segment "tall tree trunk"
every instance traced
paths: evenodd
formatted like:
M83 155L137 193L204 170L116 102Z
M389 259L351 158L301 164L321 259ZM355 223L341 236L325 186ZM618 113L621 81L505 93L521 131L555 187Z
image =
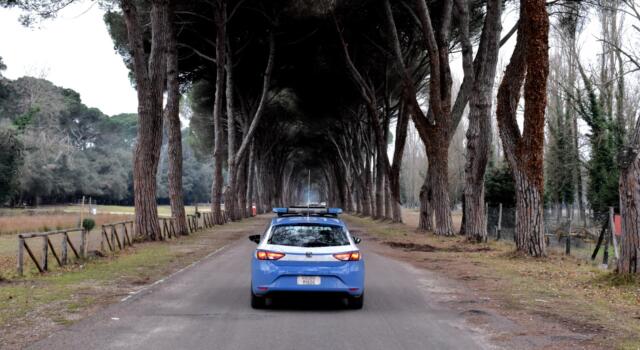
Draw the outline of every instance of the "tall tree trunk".
M427 175L431 180L431 206L435 216L435 225L434 234L439 235L450 236L454 234L452 222L448 183L448 142L440 138L449 138L441 132L439 136L433 135L434 139L427 145L427 152L429 159L429 166Z
M635 131L630 140L630 144L626 152L621 155L622 161L619 192L620 198L620 212L622 220L622 233L620 249L620 258L617 263L617 272L621 274L640 274L640 118L638 118L636 124Z
M226 69L227 73L227 93L228 149L228 168L229 190L229 199L224 202L230 204L228 209L232 219L236 220L241 218L243 209L238 207L238 198L244 197L244 184L238 189L238 167L246 161L246 154L257 129L267 102L267 97L269 89L275 56L275 41L273 33L269 33L269 49L267 63L264 73L262 90L256 111L252 116L246 115L246 121L239 147L236 151L236 142L235 117L233 109L233 85L232 72L233 68L232 55L232 47L228 45L228 52Z
M458 106L460 100L467 100L466 94L469 83L464 80L452 111L451 94L452 81L449 60L449 40L451 29L453 0L441 0L439 25L436 31L431 20L431 16L426 0L418 0L417 5L417 15L429 57L430 72L429 87L429 110L427 114L423 113L417 100L416 90L411 80L402 58L396 33L394 43L396 60L403 70L403 76L405 96L411 108L413 120L426 149L429 163L429 169L427 175L430 179L427 186L432 202L421 204L424 209L433 209L436 217L436 224L434 232L439 235L453 235L450 202L448 191L448 149L451 138L458 124L463 109ZM390 13L388 1L385 1L386 12ZM421 195L421 199L426 199L430 196ZM387 14L388 22L391 17ZM392 27L392 34L396 31ZM463 66L467 63L465 59Z
M487 2L487 13L477 56L479 64L473 73L474 79L469 102L469 126L467 132L467 158L465 168L464 209L463 231L471 241L481 242L485 240L487 235L485 211L484 186L484 179L491 141L491 119L492 95L498 57L500 35L501 31L501 0L492 0ZM470 46L467 30L465 42ZM468 14L466 16L468 25Z
M527 175L518 170L514 170L516 197L516 229L515 240L517 249L531 256L545 256L544 228L544 211L542 193L539 187L531 183Z
M237 178L239 165L235 156L236 144L236 125L234 106L233 67L233 55L230 43L227 37L226 44L226 60L225 64L226 82L226 91L225 95L226 99L227 133L227 164L228 190L225 197L225 210L233 222L240 219L237 205L238 199L238 180Z
M543 213L543 160L544 126L546 102L546 86L549 69L548 44L548 33L549 21L544 0L523 0L521 5L519 27L516 46L506 70L498 92L497 116L505 155L513 171L516 184L516 214L517 220L515 236L517 250L532 256L545 256ZM521 136L516 117L518 103L523 82L525 103L524 120L524 128Z
M162 142L163 102L163 95L167 70L166 56L168 28L168 0L162 0L152 1L150 14L151 24L151 46L148 58L144 48L143 32L138 21L139 17L135 2L131 0L122 0L121 4L127 29L127 35L133 58L133 66L138 98L138 119L137 142L134 150L133 163L135 217L135 230L136 234L152 240L160 238L160 227L158 219L156 196L156 178Z
M383 156L378 152L376 157L375 180L375 210L374 219L384 219L384 171L385 173L384 165L382 160Z
M252 217L253 213L252 209L255 202L256 202L254 192L255 194L255 168L254 145L253 141L250 146L249 154L248 167L247 192L246 196L248 203L247 209L246 210L245 217Z
M172 0L169 6L168 24L169 28L167 55L167 100L165 108L165 116L167 128L168 142L168 180L171 211L175 226L176 233L180 235L186 235L189 233L186 220L183 197L182 178L183 161L182 154L182 142L181 125L179 115L179 107L180 97L178 77L178 57L176 32L173 22L174 4Z
M237 218L240 219L245 217L246 210L247 204L247 196L246 198L247 190L247 168L248 157L245 157L240 166L238 170L237 192L236 196L238 197L237 202Z
M400 178L401 167L406 143L407 133L409 118L408 111L405 105L401 103L398 113L398 117L396 122L395 143L393 161L389 176L389 186L391 199L392 221L395 223L402 223L401 195Z
M367 154L365 162L365 184L363 188L364 196L363 200L364 198L363 203L365 207L365 212L362 213L366 216L373 216L374 204L372 200L373 197L372 194L373 183L372 178L371 155Z
M429 232L433 232L433 218L432 197L432 189L431 178L429 177L428 170L423 183L420 192L420 213L418 229L422 231Z
M225 31L226 27L226 0L217 0L215 12L216 36L216 84L213 113L214 135L214 148L213 152L214 164L214 172L211 197L211 209L217 224L223 224L224 220L221 207L222 201L222 194L223 180L222 170L224 158L222 121L225 78L225 51L226 35Z

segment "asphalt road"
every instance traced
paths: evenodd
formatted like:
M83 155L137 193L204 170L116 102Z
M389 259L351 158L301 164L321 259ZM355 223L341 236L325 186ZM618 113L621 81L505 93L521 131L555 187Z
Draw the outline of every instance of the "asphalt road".
M272 308L265 310L253 310L250 306L250 269L249 258L255 244L247 240L239 240L196 264L133 296L32 345L33 349L293 349L386 349L477 349L486 348L478 335L465 326L462 318L457 312L438 306L426 286L430 283L427 275L407 265L368 251L366 241L362 245L366 266L366 298L363 310L346 310L339 299L312 299L276 300Z

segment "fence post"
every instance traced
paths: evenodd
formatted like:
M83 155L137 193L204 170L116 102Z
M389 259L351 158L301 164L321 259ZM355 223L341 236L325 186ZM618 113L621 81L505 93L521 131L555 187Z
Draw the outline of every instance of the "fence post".
M610 228L615 257L617 259L619 259L619 254L617 238L615 232L614 207L610 207L609 210L609 216Z
M100 250L101 252L105 252L104 247L104 238L106 234L105 230L105 226L103 225L102 224L101 232L100 237L101 235L100 244Z
M68 255L67 240L65 235L63 234L61 245L61 261L63 265L66 265L68 260Z
M42 235L43 240L42 255L42 269L45 271L49 270L48 269L48 236L44 235L43 237Z
M608 235L606 231L605 234L605 242L603 256L603 265L608 266L609 254L609 250L608 252L611 236L610 237L611 232L610 231ZM611 223L609 223L609 227L608 230L609 232L611 227Z
M24 266L24 246L25 242L23 237L19 236L17 267L19 276L23 276Z
M569 214L569 222L567 235L565 243L565 255L570 255L571 253L571 235L572 225L573 213L573 209L572 205L568 206Z
M497 226L497 236L496 240L500 240L501 238L501 231L502 213L502 203L499 203L498 223Z
M484 205L485 210L484 217L485 221L484 240L485 244L488 240L489 226L489 207L488 202L485 202Z
M83 228L82 227L81 234L80 253L81 257L84 259L86 256L86 230Z

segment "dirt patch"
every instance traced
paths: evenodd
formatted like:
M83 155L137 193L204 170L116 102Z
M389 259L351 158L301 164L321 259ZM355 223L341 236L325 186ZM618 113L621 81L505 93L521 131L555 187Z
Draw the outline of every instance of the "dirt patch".
M393 248L402 249L406 251L411 251L432 252L439 249L429 244L420 244L403 242L387 241L388 242L383 242Z
M465 246L455 245L447 247L437 247L432 245L426 244L418 244L410 242L405 242L388 241L383 242L393 248L402 249L406 251L433 252L437 251L448 252L482 252L491 251L491 248L487 246Z

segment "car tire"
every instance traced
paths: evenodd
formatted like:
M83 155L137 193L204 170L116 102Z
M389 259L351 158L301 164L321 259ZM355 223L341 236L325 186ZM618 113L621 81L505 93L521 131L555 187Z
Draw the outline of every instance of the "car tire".
M351 309L358 310L363 308L364 302L364 294L360 295L362 296L354 297L349 297L348 300L348 308Z
M266 306L266 298L264 297L256 296L252 291L251 294L251 307L254 309L264 309Z

